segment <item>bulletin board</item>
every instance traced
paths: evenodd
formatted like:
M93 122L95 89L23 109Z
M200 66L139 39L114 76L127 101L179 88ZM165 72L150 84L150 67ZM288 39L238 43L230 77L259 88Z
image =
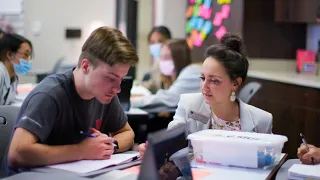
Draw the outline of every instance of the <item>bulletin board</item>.
M211 45L218 43L221 38L225 33L230 32L242 33L243 17L243 0L188 0L188 5L185 16L186 16L186 24L185 31L187 35L187 41L189 46L192 50L192 60L195 62L201 62L204 60L203 56L206 48Z

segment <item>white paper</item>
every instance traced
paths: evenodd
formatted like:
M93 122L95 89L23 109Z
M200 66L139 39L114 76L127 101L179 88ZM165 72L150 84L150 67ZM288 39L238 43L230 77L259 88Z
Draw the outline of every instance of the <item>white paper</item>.
M289 179L297 179L314 178L320 178L320 165L310 165L298 164L294 164L288 171L288 175Z
M87 173L101 169L107 167L114 165L118 165L128 161L129 160L137 156L138 156L139 153L137 152L130 154L116 154L112 155L110 159L106 160L83 160L74 162L66 163L61 164L53 165L48 166L48 167L58 169L69 171L77 173Z

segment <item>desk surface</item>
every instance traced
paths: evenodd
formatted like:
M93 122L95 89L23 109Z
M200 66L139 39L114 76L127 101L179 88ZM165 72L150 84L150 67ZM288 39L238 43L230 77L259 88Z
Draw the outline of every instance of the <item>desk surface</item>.
M25 172L18 174L17 174L0 180L87 180L90 178L81 177L68 173L50 173L32 172Z
M299 164L301 163L299 159L290 159L284 163L279 170L276 177L276 180L288 180L288 171L291 166L295 164Z

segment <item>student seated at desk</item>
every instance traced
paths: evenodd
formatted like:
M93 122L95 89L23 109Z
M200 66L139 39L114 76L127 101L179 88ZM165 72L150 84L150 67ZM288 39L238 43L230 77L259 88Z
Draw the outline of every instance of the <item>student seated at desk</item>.
M297 155L302 163L305 164L319 164L320 162L320 148L318 148L313 145L308 144L308 149L305 144L300 144L302 145L298 148Z
M242 39L237 35L228 33L222 37L220 44L213 45L207 48L205 55L205 60L203 64L200 77L201 81L200 85L202 93L193 93L181 95L178 107L172 121L168 124L168 130L176 126L190 122L189 133L197 132L206 129L214 129L236 131L254 132L261 133L272 133L272 115L265 111L244 103L236 97L235 93L241 84L246 79L248 68L248 61L243 49L244 49ZM138 146L142 158L146 148L145 143Z
M19 112L9 149L4 161L4 166L8 175L23 171L27 168L42 166L72 161L88 159L108 159L115 152L122 152L127 150L133 146L134 138L134 133L127 121L127 117L120 104L116 94L120 92L120 87L122 80L126 75L130 67L138 62L138 58L135 50L132 44L123 35L120 31L109 27L100 27L91 33L91 34L84 44L82 50L77 67L62 74L54 74L44 79L28 96L24 101Z
M153 59L151 65L150 69L151 69L149 72L145 73L142 81L142 85L148 89L153 93L154 93L159 89L161 88L161 81L160 77L159 62L161 49L164 43L169 40L171 39L171 33L169 29L165 26L155 26L157 27L153 27L151 31L149 32L148 37L149 51Z
M131 106L134 107L142 108L150 106L155 107L163 106L168 107L176 107L179 101L180 95L184 93L200 92L199 84L200 82L199 76L201 68L201 65L196 63L191 64L190 50L186 40L182 39L183 40L170 40L166 42L163 46L161 50L161 58L159 62L160 68L161 73L164 84L168 89L162 89L158 90L156 94L148 96L132 98L131 101Z
M18 75L26 75L30 71L31 67L31 62L33 50L31 42L23 37L19 35L15 34L5 34L0 40L0 105L9 105L15 100L17 93L18 79Z

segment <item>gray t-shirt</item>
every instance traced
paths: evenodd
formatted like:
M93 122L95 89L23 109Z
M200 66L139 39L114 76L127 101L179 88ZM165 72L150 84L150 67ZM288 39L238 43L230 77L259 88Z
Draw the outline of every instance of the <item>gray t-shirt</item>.
M52 75L44 79L28 96L24 101L19 112L15 128L20 127L25 129L35 134L39 139L39 143L51 145L59 145L76 144L82 141L85 137L79 133L82 131L88 131L90 127L96 128L102 132L107 134L111 132L115 132L124 127L127 122L127 117L121 106L117 96L113 98L110 103L104 105L94 98L90 100L83 100L78 94L75 88L72 70L70 70L65 73ZM13 169L7 166L7 155L5 158L4 166L8 174L21 171L23 169Z

